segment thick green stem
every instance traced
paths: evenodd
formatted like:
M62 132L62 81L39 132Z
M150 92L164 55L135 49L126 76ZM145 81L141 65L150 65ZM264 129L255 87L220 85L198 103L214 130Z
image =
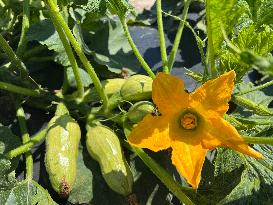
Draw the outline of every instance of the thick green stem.
M81 79L80 72L77 62L74 56L73 51L67 38L61 26L58 21L54 18L52 14L51 13L51 18L53 21L56 31L57 31L60 38L64 47L69 60L74 74L77 86L78 92L78 97L81 98L83 97L84 91L84 87Z
M1 34L0 35L0 46L7 56L10 62L16 66L24 77L26 77L28 74L27 70L24 64L17 56L7 42Z
M5 156L10 159L11 159L29 151L30 151L33 146L38 143L45 138L47 132L47 128L44 128L27 142L20 146L6 153Z
M182 14L181 20L179 24L177 32L175 38L173 46L169 57L168 64L169 71L171 71L172 68L176 57L177 52L181 39L184 27L185 22L187 17L189 7L192 0L186 0Z
M27 132L27 127L25 118L25 114L23 108L21 107L20 106L17 110L17 116L21 132L22 136L22 140L23 144L24 144L30 141L30 137L28 131ZM33 159L31 151L29 151L25 153L26 165L26 178L28 179L32 179L33 175Z
M23 7L23 16L22 25L21 34L18 46L17 51L16 53L19 58L23 58L22 57L26 48L27 39L26 38L26 34L30 24L29 21L30 12L29 8L30 0L24 0Z
M193 205L194 204L192 200L183 192L187 191L194 191L194 189L182 186L174 180L172 176L162 167L154 160L140 148L132 147L132 149L141 159L145 164L161 181L179 200L185 204ZM130 135L132 127L129 125L126 119L123 119L123 123L124 133L127 139L129 135Z
M247 90L240 92L239 92L233 95L242 95L252 92L259 90L260 90L267 87L271 85L273 85L273 80L271 81L270 81L261 85L255 87L248 90Z
M262 144L273 145L273 137L256 137L242 136L242 137L245 141L246 142L250 144Z
M142 66L148 74L150 77L154 79L155 77L155 75L152 70L146 62L140 53L133 40L130 33L127 25L126 20L125 18L121 18L120 20L122 24L126 37L132 49L132 50Z
M186 191L192 191L192 189L190 188L183 187L175 181L174 181L173 177L166 172L164 168L163 168L157 163L148 155L141 149L137 148L133 148L133 149L135 152L141 159L150 169L170 190L180 201L187 205L194 205L194 204L190 198L183 192Z
M103 102L103 108L107 110L108 102L108 98L100 81L94 69L90 63L82 50L81 46L80 45L75 38L70 29L63 18L60 12L58 7L53 0L44 0L47 4L52 15L52 18L53 22L57 23L62 28L68 39L72 45L80 59L83 65L87 71L92 80L95 87L99 95Z
M165 73L169 73L168 64L167 54L166 47L164 32L163 23L162 17L161 0L157 0L157 22L159 35L160 43L161 59L162 57L163 70Z
M210 6L207 5L210 5L210 0L206 0L206 15L207 25L206 27L207 31L208 43L207 60L208 67L211 69L212 78L215 78L217 76L216 63L215 55L214 50L213 39L213 35L211 27L210 10Z
M0 82L0 89L8 91L15 93L29 96L34 97L39 97L41 96L41 92L42 91L36 90L25 88L11 84L10 83Z

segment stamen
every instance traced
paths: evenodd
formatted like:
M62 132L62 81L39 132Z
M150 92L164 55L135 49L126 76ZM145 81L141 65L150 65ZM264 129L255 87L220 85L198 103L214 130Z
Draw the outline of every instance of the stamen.
M184 114L181 118L181 124L184 129L191 130L197 127L197 118L194 114L190 113L188 113Z

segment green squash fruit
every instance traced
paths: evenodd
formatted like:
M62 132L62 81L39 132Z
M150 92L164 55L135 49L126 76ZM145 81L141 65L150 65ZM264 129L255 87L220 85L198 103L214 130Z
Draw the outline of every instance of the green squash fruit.
M120 92L123 99L129 101L134 101L147 100L151 99L152 93L152 82L153 82L152 78L149 77L144 75L134 75L129 78L128 79L123 85Z
M151 114L155 108L153 104L154 103L152 103L148 101L142 101L135 103L129 110L127 114L127 119L128 117L129 121L135 124L141 121L147 114Z
M125 79L120 78L116 78L114 79L110 79L103 81L102 80L102 85L107 96L110 97L115 94L120 92L120 90L122 86L126 81ZM97 93L95 88L93 87L85 94L84 99L85 102L90 102L99 101L100 99L100 97L98 93Z
M74 184L76 177L76 171L78 152L78 148L80 140L81 135L81 131L79 126L73 118L67 114L55 116L51 119L48 125L48 131L46 137L46 145L45 164L47 172L48 172L50 181L53 188L60 196L64 197L68 196Z
M86 144L89 153L95 160L99 162L102 174L106 182L111 189L116 192L124 196L126 196L132 193L133 179L132 173L126 160L123 154L119 140L115 133L109 128L101 125L98 125L90 127L87 133Z

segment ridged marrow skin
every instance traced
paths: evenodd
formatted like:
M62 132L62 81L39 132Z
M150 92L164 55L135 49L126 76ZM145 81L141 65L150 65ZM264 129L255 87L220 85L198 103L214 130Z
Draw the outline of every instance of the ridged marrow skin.
M141 121L146 115L150 114L154 111L155 107L154 107L153 103L152 103L148 101L141 101L136 103L128 110L127 117L130 121L131 122L136 124L137 123Z
M151 99L152 93L152 82L153 82L152 78L149 77L144 75L134 75L130 77L129 77L126 82L122 85L120 92L121 96L124 100L133 101L147 100Z
M97 125L89 128L87 134L86 143L89 154L97 161L99 162L102 174L106 182L111 189L116 192L124 196L126 196L132 193L133 181L133 177L130 168L124 157L119 140L115 133L110 129L104 126Z
M122 86L126 81L125 79L117 78L113 79L109 79L104 81L102 81L102 85L104 89L104 91L108 97L110 97L115 94L118 93L120 93L120 90ZM93 88L88 91L88 92L84 97L84 98L86 102L95 101L99 101L100 99L100 98L95 88Z
M79 126L73 118L68 115L61 115L59 116L54 116L50 121L48 125L48 130L46 138L46 147L45 162L47 173L48 171L50 181L53 188L60 196L67 198L74 184L76 177L76 171L78 152L78 148L80 140L81 135L81 131Z

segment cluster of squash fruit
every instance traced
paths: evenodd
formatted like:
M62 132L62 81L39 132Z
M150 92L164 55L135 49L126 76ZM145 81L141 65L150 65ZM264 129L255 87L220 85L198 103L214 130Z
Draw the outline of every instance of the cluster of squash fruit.
M76 178L78 151L78 147L80 143L81 135L81 131L80 127L75 119L71 117L67 108L64 103L58 103L55 115L48 124L48 128L46 138L46 148L45 163L51 184L54 190L62 197L68 197L74 185ZM129 166L124 156L119 137L116 134L112 129L102 124L94 117L91 122L86 122L86 146L90 156L98 162L100 166L102 175L109 187L114 191L124 196L128 196L132 193L133 185L133 176ZM154 105L150 102L152 90L152 78L142 75L134 75L126 79L110 79L103 82L104 89L109 98L123 99L118 103L130 102L131 106L123 116L123 121L130 124L132 127L142 120L144 116L154 111ZM94 101L99 100L97 93L94 89L90 89L87 93L85 97L89 101Z

